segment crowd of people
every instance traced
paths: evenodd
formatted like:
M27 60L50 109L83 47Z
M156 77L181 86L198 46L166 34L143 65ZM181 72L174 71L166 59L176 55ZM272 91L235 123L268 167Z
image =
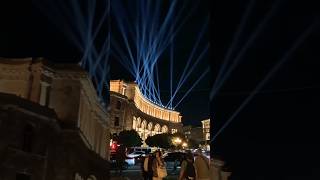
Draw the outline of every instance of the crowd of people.
M178 161L181 162L181 166L178 178L178 180L210 180L210 170L209 159L203 154L201 149L197 149L194 155L191 151L187 151L182 159L176 160L174 167L176 167ZM167 176L166 165L162 157L162 153L159 149L153 153L147 154L144 158L141 163L141 167L142 173L144 180L161 180ZM123 164L125 163L126 155L126 151L124 147L120 147L116 155L116 164L118 168L120 175L122 174ZM176 170L176 168L173 169Z
M188 151L182 161L179 175L178 180L208 180L210 179L209 170L210 168L209 163L209 159L205 156L203 155L201 150L200 149L195 152L195 158L191 151ZM141 164L142 172L142 174L144 178L144 180L161 180L165 177L167 176L166 167L165 163L162 157L162 152L160 151L156 151L155 153L146 155L144 159Z

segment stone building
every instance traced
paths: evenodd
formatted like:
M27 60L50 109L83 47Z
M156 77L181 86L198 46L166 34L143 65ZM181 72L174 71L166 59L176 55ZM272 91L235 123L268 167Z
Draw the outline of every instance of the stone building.
M51 64L43 59L38 59L27 58L23 59L0 59L0 93L5 93L0 96L0 133L5 133L0 136L0 175L0 179L16 179L13 177L19 177L28 179L39 180L91 179L108 179L108 166L110 133L108 121L109 116L105 107L101 104L94 87L90 79L85 71L75 64Z
M183 132L185 136L188 141L193 141L194 143L199 145L199 144L203 143L202 128L203 127L194 127L190 125L186 126L183 127Z
M203 135L203 139L205 143L205 147L208 151L210 148L210 119L206 119L201 121L202 123Z
M149 136L161 133L174 133L182 130L182 126L181 119L182 117L179 112L169 109L160 106L150 101L143 96L138 87L136 83L130 82L125 82L121 80L110 80L110 125L112 133L118 133L124 130L128 130L135 129L139 133L140 137L144 140Z
M203 140L205 141L209 141L210 139L210 119L206 119L201 121L202 122L203 136Z

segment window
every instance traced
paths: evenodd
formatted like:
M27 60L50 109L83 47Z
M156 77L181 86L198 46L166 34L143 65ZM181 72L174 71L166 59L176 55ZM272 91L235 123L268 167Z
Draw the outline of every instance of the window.
M126 95L126 88L124 86L122 89L122 95Z
M114 126L119 126L119 117L115 117Z
M177 129L171 129L171 133L173 134L177 132Z
M116 107L119 111L121 108L121 102L119 101L117 101Z
M206 140L210 140L210 133L207 133L206 136Z
M16 176L16 180L31 180L31 175L19 173L17 173Z
M34 133L34 129L32 125L28 124L25 128L23 133L23 137L22 150L26 152L30 152L32 151L33 139Z

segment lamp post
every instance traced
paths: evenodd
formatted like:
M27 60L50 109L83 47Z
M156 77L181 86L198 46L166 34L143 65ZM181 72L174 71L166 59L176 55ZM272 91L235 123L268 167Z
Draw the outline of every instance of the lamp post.
M179 144L183 141L179 138L175 138L174 141L176 144Z
M188 148L188 145L185 141L182 145L182 146L184 150L187 146Z
M177 137L173 139L173 142L176 147L177 148L182 142L182 140L178 137Z

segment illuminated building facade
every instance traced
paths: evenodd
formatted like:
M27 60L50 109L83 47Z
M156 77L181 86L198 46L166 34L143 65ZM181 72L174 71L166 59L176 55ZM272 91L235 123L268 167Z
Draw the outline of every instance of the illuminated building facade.
M125 82L121 80L110 80L110 114L111 122L110 120L111 133L118 133L124 130L128 130L135 129L139 133L140 137L144 140L149 136L162 133L173 133L181 131L182 126L181 119L182 117L179 112L169 109L160 106L150 101L143 96L138 87L136 83L130 82Z
M208 119L200 121L202 122L203 135L203 139L206 141L209 141L210 139L210 119Z
M0 132L5 133L5 136L0 135L0 156L7 157L0 162L0 174L5 179L15 179L15 175L36 180L45 179L49 180L66 179L79 179L79 177L86 179L95 177L97 179L109 179L108 168L110 132L108 123L109 119L109 115L105 107L101 104L91 80L86 72L81 67L76 64L53 64L43 59L23 58L25 59L0 59ZM21 134L32 134L29 136L21 136Z
M183 132L185 136L188 141L193 141L196 145L197 143L197 147L196 147L197 149L202 142L203 142L202 127L196 127L189 125L183 127Z
M203 138L206 143L206 145L205 143L207 149L210 149L209 140L210 142L210 119L206 119L201 121L202 123L203 134Z

